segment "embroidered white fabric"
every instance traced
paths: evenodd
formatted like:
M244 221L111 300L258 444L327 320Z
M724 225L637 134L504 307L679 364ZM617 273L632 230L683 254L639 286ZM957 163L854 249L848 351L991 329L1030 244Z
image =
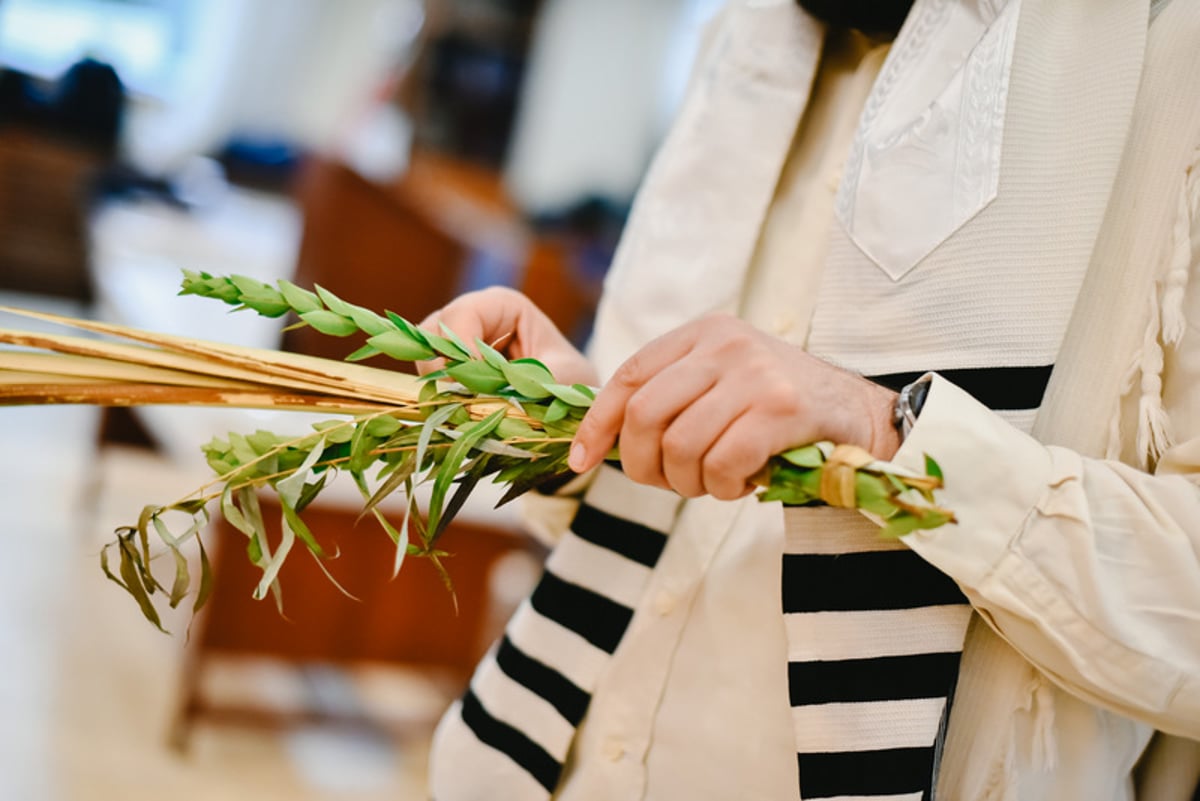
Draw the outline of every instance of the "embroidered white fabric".
M922 259L992 201L997 194L1008 85L1021 0L983 0L956 4L943 0L918 0L895 44L863 112L838 192L836 214L854 243L894 280L899 280ZM962 41L977 41L971 49L954 52ZM895 198L909 199L898 208Z

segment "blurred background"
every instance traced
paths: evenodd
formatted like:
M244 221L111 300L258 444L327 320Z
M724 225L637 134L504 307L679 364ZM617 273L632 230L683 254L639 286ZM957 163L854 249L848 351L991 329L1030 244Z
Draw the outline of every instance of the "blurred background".
M282 322L226 313L210 301L174 296L181 268L321 284L350 300L418 320L462 291L500 283L526 291L579 344L587 339L597 294L637 185L682 96L701 30L718 0L0 0L0 302L200 337L342 357L357 345L282 330ZM170 638L145 624L132 601L103 578L96 557L116 526L133 522L144 504L171 502L207 479L198 445L228 431L303 430L308 420L265 412L1 408L0 511L0 797L3 801L425 799L424 771L432 726L535 577L541 556L512 511L494 512L485 497L465 510L446 537L459 611L428 566L411 559L397 582L390 582L391 545L377 529L356 524L353 488L337 488L309 511L317 535L344 550L332 571L361 602L344 599L308 560L292 559L283 574L285 617L249 596L255 580L237 535L219 527L207 532L219 573L212 603L189 629L186 614L169 619ZM31 327L8 315L0 326Z

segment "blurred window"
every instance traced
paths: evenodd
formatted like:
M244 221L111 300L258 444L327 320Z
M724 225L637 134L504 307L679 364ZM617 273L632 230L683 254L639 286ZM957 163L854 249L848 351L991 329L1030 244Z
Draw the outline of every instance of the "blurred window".
M49 79L59 76L72 64L85 56L112 64L126 85L139 93L162 94L170 82L182 49L186 8L193 0L3 0L0 4L0 64Z

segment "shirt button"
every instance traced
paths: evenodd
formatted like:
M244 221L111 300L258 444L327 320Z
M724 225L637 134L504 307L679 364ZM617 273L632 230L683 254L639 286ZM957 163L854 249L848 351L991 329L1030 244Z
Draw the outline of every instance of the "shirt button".
M616 737L610 737L604 744L602 750L603 756L610 761L615 762L619 761L624 755L626 750L623 741Z
M654 608L657 614L664 617L672 613L677 606L677 599L675 595L669 591L663 590L656 595L654 603Z

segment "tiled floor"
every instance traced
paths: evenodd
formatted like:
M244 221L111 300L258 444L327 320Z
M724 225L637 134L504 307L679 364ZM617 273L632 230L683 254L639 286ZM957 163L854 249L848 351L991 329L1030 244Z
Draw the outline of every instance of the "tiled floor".
M195 485L197 475L147 453L95 448L96 412L83 407L0 408L0 432L5 446L0 457L0 507L5 525L0 530L0 801L228 801L235 798L262 801L369 801L425 798L424 769L427 745L423 738L402 742L370 732L338 732L310 729L283 734L200 726L188 756L177 756L165 746L184 638L163 636L143 621L131 601L103 578L95 556L115 525L131 521L144 502L178 497ZM342 678L363 704L444 703L385 671ZM224 679L246 691L279 689L278 673L265 668Z

